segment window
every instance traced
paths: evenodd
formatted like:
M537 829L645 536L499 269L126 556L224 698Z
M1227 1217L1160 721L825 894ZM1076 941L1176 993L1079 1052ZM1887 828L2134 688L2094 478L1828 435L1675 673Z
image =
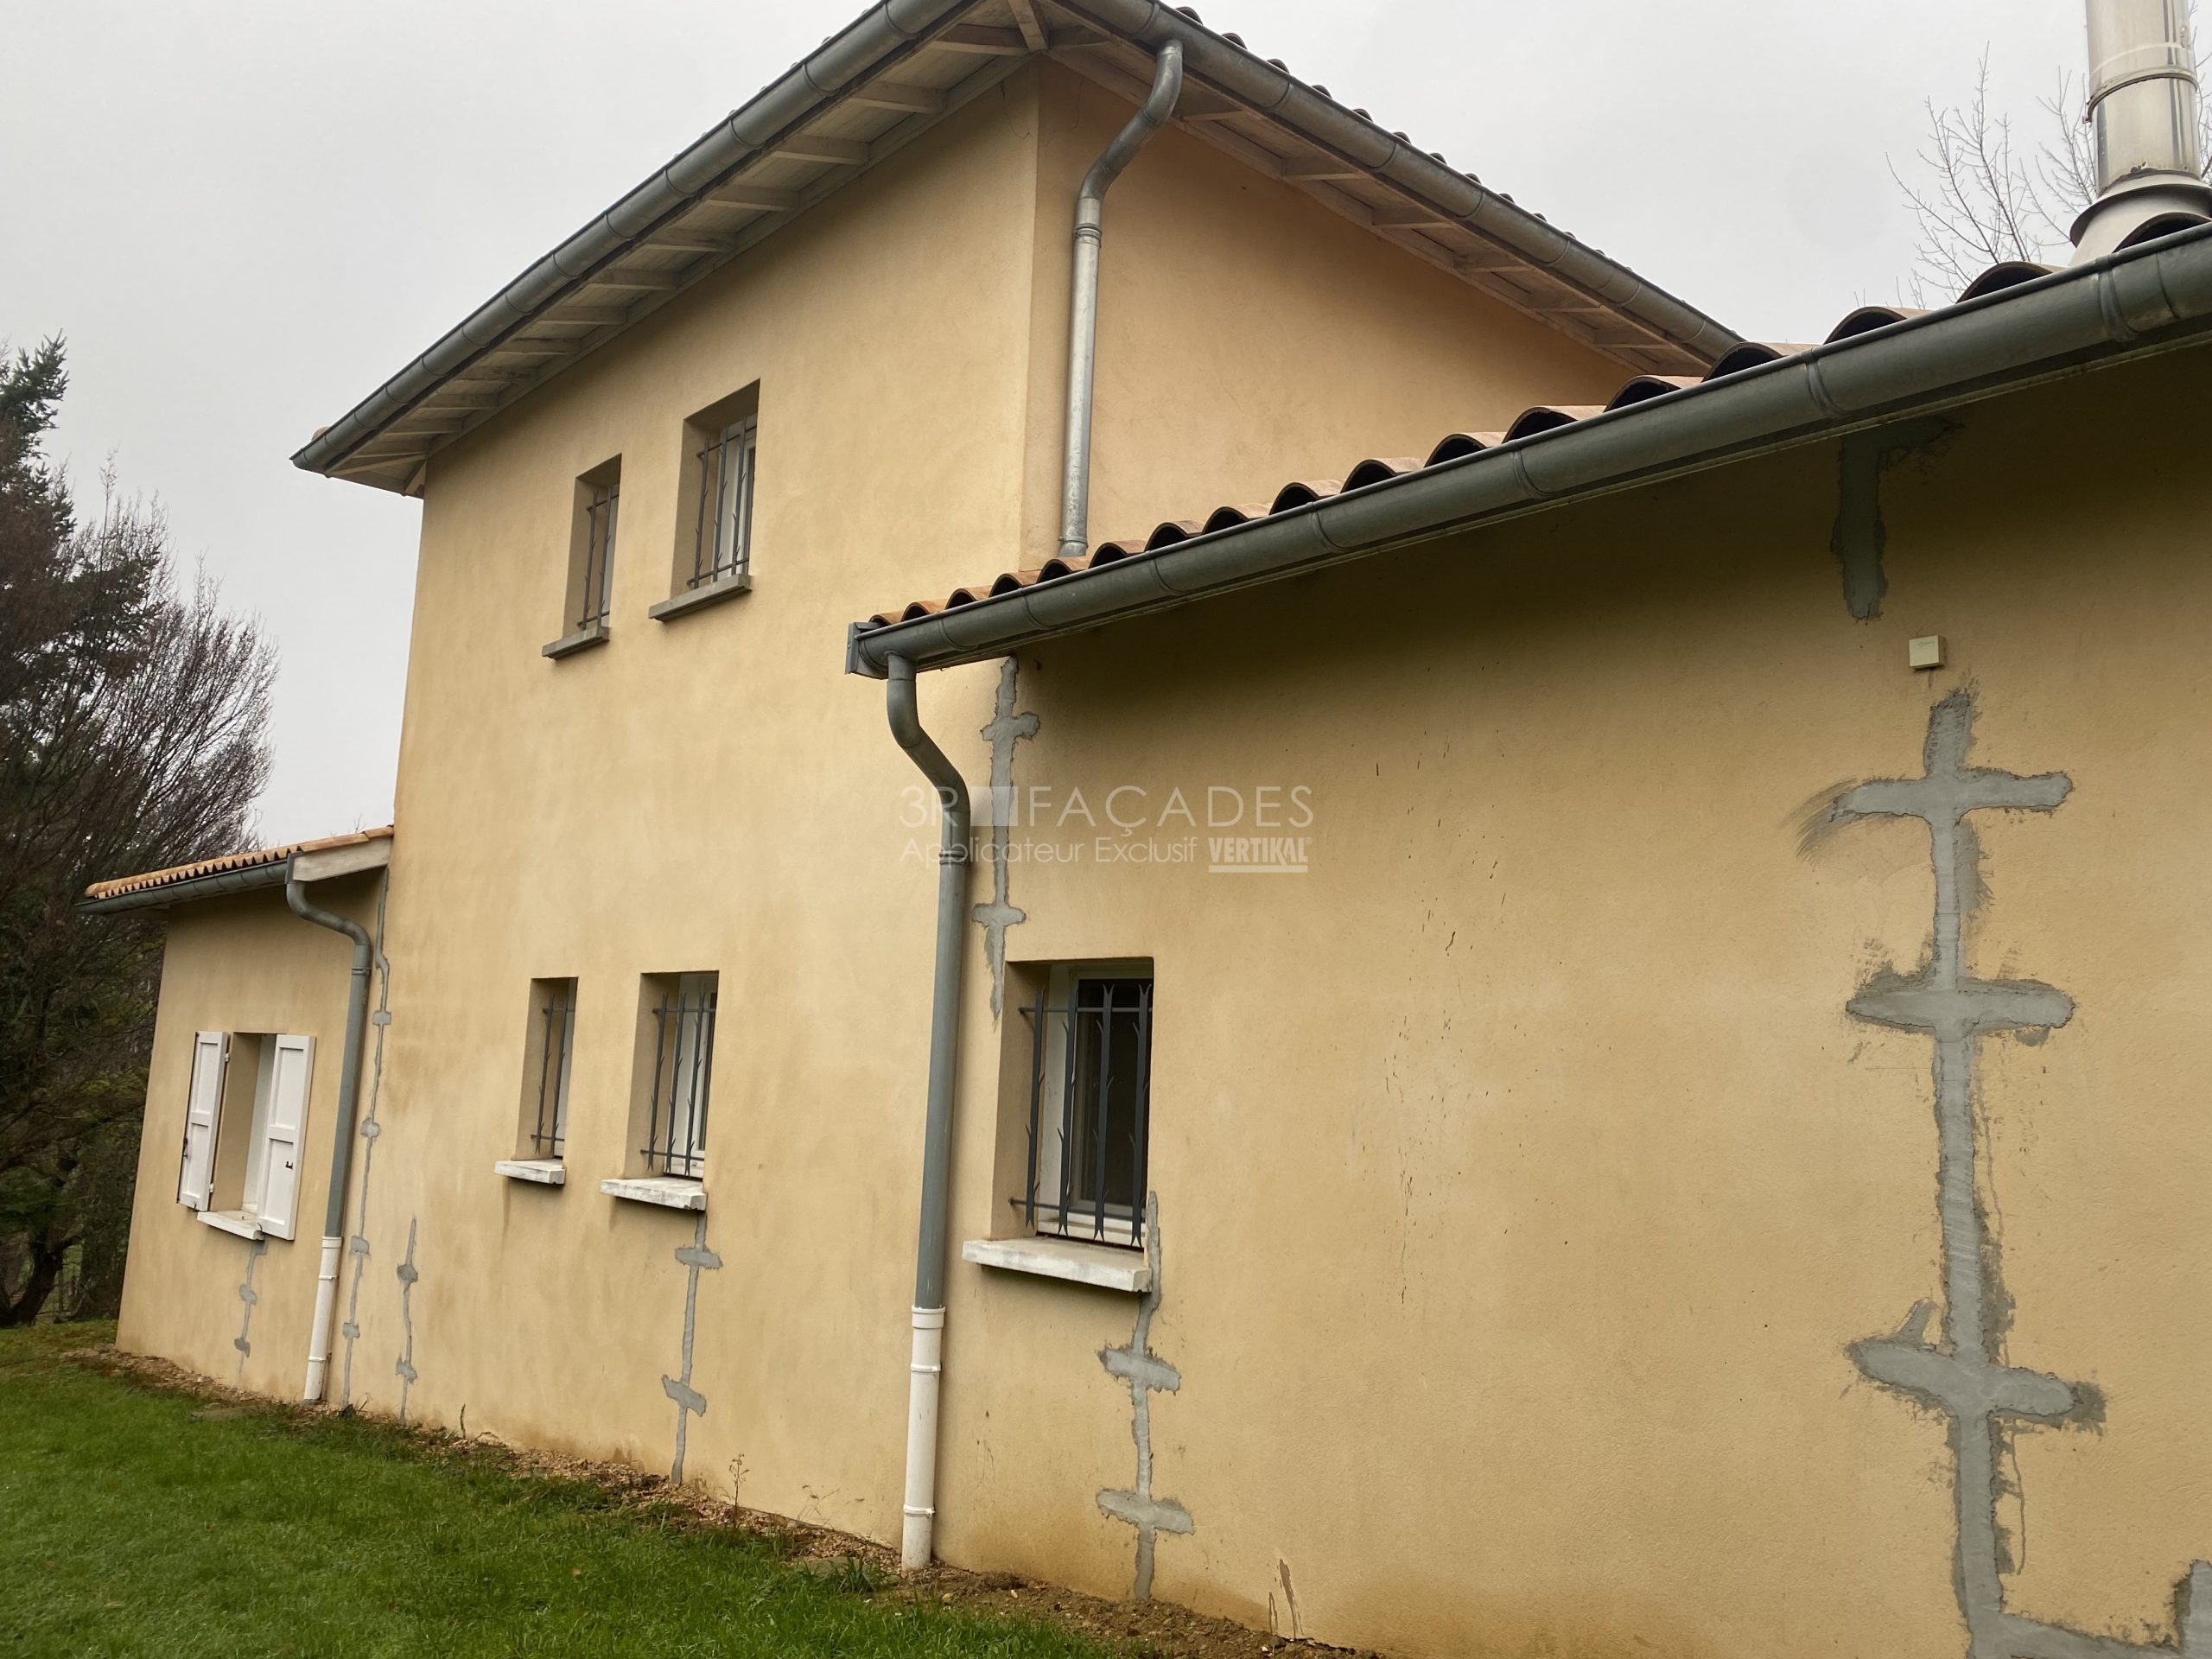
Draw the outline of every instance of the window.
M694 415L683 425L677 538L669 597L652 606L649 615L664 622L728 600L749 590L758 486L759 387L755 385Z
M1025 1192L1020 1203L1026 1223L1037 1233L1123 1246L1141 1245L1146 1192L1154 979L1146 963L1056 965L1041 983L1046 995L1020 1010L1029 1027L1029 1101Z
M686 586L692 589L748 575L753 502L756 474L757 418L748 415L705 435L696 458L699 481L692 567Z
M605 641L611 605L613 569L618 537L620 489L620 462L618 457L576 480L568 575L564 589L563 635L544 649L547 656L559 658Z
M651 1090L645 1103L643 1160L646 1171L652 1175L694 1179L703 1176L718 995L718 976L713 972L651 976L646 982L652 1055Z
M294 1237L313 1056L313 1038L302 1035L202 1032L195 1034L181 1163L179 1201L210 1224L246 1236Z
M564 1159L578 982L570 978L531 981L531 1003L524 1077L521 1155L527 1159L556 1161Z

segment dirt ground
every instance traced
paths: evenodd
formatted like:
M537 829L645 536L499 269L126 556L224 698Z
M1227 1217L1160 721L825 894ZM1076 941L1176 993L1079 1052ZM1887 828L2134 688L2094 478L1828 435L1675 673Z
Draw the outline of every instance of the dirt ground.
M665 1519L675 1510L683 1523L705 1528L735 1528L773 1541L779 1554L798 1570L836 1574L859 1593L896 1601L928 1597L947 1605L1043 1620L1071 1630L1141 1659L1299 1659L1300 1656L1334 1656L1336 1659L1378 1659L1374 1656L1262 1632L1162 1603L1107 1600L1007 1573L979 1574L939 1565L910 1574L900 1570L894 1551L870 1541L740 1507L696 1487L681 1486L626 1465L575 1459L509 1445L491 1436L411 1428L386 1421L390 1433L408 1438L428 1457L477 1462L490 1460L518 1475L541 1474L589 1482L608 1493L617 1506ZM237 1390L162 1360L130 1355L104 1344L64 1356L82 1367L142 1387L180 1394L207 1402L200 1415L305 1417L330 1414L330 1408L277 1402Z

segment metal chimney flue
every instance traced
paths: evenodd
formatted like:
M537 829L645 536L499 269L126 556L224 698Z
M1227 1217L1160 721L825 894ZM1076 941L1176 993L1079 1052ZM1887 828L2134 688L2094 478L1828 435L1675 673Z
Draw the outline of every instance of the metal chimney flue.
M2071 227L2077 265L2167 231L2212 219L2212 188L2202 179L2198 81L2185 0L2088 0L2089 65L2088 115L2099 195Z

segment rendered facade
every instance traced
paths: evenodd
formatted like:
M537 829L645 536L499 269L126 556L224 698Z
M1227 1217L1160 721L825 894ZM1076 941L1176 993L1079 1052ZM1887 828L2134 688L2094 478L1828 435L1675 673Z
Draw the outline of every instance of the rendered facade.
M2212 891L2196 854L2212 796L2202 426L2212 238L2182 230L2062 274L2012 268L1946 312L1858 314L1821 348L1758 348L1583 250L1536 261L1529 223L1394 200L1436 188L1306 87L1265 105L1237 45L1160 7L881 6L813 60L814 105L730 149L730 164L537 307L347 416L302 464L421 496L424 514L394 832L102 885L90 907L163 906L169 933L121 1343L283 1398L302 1394L321 1274L334 1259L324 1400L663 1470L767 1510L887 1541L914 1535L909 1368L934 995L956 997L932 1548L947 1561L1173 1601L1321 1642L1412 1654L2211 1655L2212 1442L2201 1430L2212 1062ZM1186 100L1107 198L1088 553L1059 556L1071 201L1169 37L1188 52ZM886 728L885 690L918 680L918 716L972 798L954 980L934 972L941 799ZM353 955L307 905L368 939L351 1134L338 1135ZM317 1253L341 1145L340 1247Z

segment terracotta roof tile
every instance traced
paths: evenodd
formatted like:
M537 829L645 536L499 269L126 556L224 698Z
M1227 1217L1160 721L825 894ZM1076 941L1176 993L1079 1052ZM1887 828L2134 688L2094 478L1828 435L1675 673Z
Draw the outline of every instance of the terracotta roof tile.
M1600 414L1624 410L1810 350L1802 344L1770 344L1745 341L1728 350L1703 377L1642 374L1630 378L1605 405L1537 405L1522 412L1503 432L1454 432L1442 436L1424 459L1410 457L1363 459L1340 479L1296 480L1286 484L1268 504L1221 505L1203 518L1163 522L1146 538L1103 541L1087 557L1048 559L1039 568L1002 573L991 581L957 589L943 602L918 598L899 608L876 613L861 626L869 631L1046 582L1079 575L1087 569L1161 550L1197 536L1218 532L1431 467L1440 467L1490 448L1569 426ZM1961 304L2051 273L2055 267L2010 261L1984 273L1960 296ZM1832 344L1924 314L1889 306L1866 306L1852 311L1827 338Z
M99 881L88 887L83 897L89 901L177 885L210 876L279 864L297 854L324 851L390 839L394 833L391 825L363 831L223 855L181 866Z

